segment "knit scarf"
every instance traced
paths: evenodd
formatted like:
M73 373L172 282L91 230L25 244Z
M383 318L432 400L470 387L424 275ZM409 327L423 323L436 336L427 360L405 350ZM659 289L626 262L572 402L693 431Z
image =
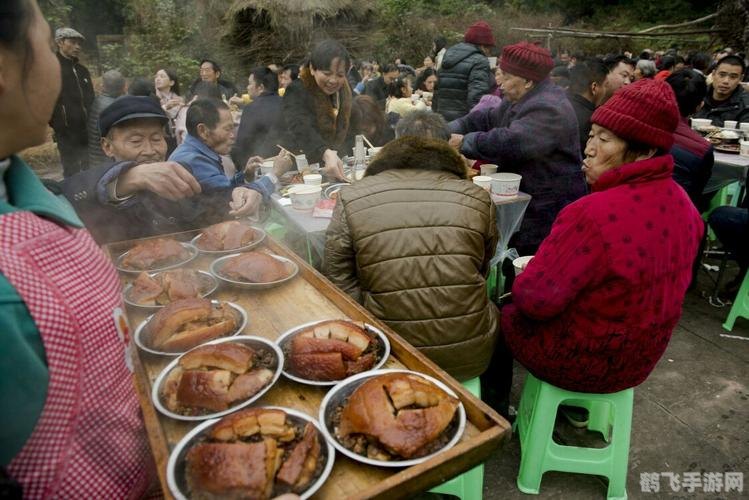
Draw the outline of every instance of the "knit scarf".
M348 133L352 101L352 95L348 82L344 82L344 86L338 91L339 105L337 113L331 101L331 97L323 92L317 84L308 66L301 70L299 77L312 98L314 111L316 116L317 128L320 135L326 142L337 147L344 143Z

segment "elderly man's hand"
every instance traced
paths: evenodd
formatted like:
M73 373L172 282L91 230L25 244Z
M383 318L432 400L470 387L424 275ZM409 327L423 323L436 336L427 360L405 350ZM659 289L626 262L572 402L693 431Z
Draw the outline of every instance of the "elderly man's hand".
M257 169L261 167L263 162L263 158L259 156L251 156L247 161L244 168L244 173L246 178L252 180L255 178L256 173Z
M274 159L273 166L273 172L276 177L280 177L284 174L292 169L294 165L294 162L292 156L289 152L284 150L279 153Z
M464 135L458 134L451 134L449 141L449 145L459 151L462 145Z
M178 163L167 161L168 162L149 163L138 165L130 169L119 177L117 183L117 197L125 197L140 191L149 191L163 198L174 201L193 196L201 192L201 186L191 173Z
M229 216L239 217L249 215L256 213L259 208L262 201L262 195L257 191L244 187L237 187L232 192L232 200L229 204L230 207Z

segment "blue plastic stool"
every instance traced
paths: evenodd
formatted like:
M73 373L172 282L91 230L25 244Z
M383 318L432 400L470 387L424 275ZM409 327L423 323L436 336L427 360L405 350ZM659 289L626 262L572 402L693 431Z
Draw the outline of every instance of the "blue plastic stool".
M484 466L481 464L460 475L455 477L436 487L430 490L430 493L448 494L459 497L463 500L478 500L482 499L483 491L483 480ZM476 377L462 383L462 384L470 393L479 398L481 397L480 378Z
M570 472L604 476L609 479L607 498L621 500L627 499L626 486L633 400L633 389L627 389L616 393L606 394L583 393L564 390L538 379L529 373L524 384L516 422L521 448L521 460L517 483L519 490L529 494L538 494L543 474L547 471ZM559 445L552 438L558 407L562 404L589 409L588 429L601 433L609 445L604 448L590 448Z

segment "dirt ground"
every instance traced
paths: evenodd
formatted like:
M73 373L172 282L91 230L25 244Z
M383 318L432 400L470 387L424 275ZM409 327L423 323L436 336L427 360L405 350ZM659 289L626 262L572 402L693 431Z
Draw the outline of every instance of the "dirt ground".
M19 156L36 172L39 177L47 179L62 180L62 167L60 161L59 153L56 145L53 141L51 128L49 129L47 142L41 145L24 150Z

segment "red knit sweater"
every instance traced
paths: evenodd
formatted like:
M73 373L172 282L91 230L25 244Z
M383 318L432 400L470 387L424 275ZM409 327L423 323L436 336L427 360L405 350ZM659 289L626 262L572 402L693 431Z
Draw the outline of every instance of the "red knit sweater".
M669 154L620 166L603 174L593 187L593 193L578 200L562 210L535 257L513 284L513 303L502 310L503 335L515 358L541 379L568 390L598 393L614 392L637 385L644 381L664 352L681 313L681 305L691 278L691 269L703 231L701 218L685 193L672 179L673 159Z

